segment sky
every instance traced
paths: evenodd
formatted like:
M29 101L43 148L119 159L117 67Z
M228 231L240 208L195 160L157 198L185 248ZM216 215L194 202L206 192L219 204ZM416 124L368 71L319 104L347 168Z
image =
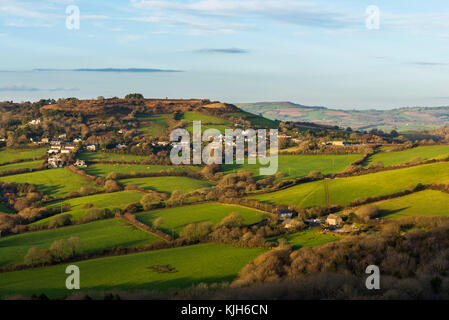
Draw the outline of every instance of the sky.
M449 5L448 1L388 0L383 1L347 0L298 1L294 0L161 0L157 1L143 0L44 0L38 1L0 0L0 100L22 101L64 97L88 98L122 96L130 92L141 92L145 97L166 98L205 98L232 103L268 101L290 101L302 104L346 109L389 108L411 106L449 106ZM114 68L123 71L130 68L157 69L157 72L134 72L74 71L81 68L93 69ZM80 12L79 29L76 24L76 9Z

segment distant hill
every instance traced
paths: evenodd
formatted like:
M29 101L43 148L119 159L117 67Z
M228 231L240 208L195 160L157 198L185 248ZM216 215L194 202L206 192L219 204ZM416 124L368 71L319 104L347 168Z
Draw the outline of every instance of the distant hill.
M256 103L235 104L240 108L248 112L261 115L272 120L310 122L325 125L348 127L359 130L370 130L375 128L386 131L396 130L402 132L423 129L429 129L449 125L449 106L428 108L422 107L415 107L401 108L389 110L346 110L332 109L320 106L306 106L289 102L260 102Z

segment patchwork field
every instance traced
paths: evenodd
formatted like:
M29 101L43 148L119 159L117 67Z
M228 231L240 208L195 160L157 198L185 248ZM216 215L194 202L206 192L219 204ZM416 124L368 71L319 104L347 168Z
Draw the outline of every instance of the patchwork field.
M148 156L142 156L130 154L117 154L113 153L93 152L83 152L79 153L78 158L87 161L97 160L98 161L127 161L131 162L136 161L143 161L148 160Z
M198 166L175 166L153 165L129 164L92 164L82 170L91 175L106 177L111 172L123 174L142 173L150 173L163 171L170 172L183 172L200 171L202 168Z
M138 130L152 136L161 136L165 135L168 128L170 119L174 116L170 114L156 114L158 115L138 116L138 120L147 124L143 127Z
M379 202L372 204L379 208L382 216L387 219L396 219L408 216L425 216L429 217L444 216L449 216L449 194L438 191L430 190L426 190L402 197Z
M86 210L88 210L82 207L87 204L91 204L98 208L102 209L107 208L111 209L116 208L124 208L128 204L132 203L139 202L144 195L143 193L136 191L122 191L120 192L99 194L83 197L75 198L64 201L59 201L51 203L48 207L58 208L64 203L70 204L72 210L62 213L72 215L72 220L75 221L81 219ZM51 217L37 221L32 224L48 223Z
M27 233L0 238L0 266L15 264L20 264L24 262L24 258L30 248L35 247L39 249L49 249L54 240L67 239L74 236L80 238L80 253L90 253L118 247L136 247L153 242L161 238L136 228L119 219L108 219L85 224L55 229Z
M0 177L0 181L22 183L27 183L36 185L39 190L55 198L60 198L65 196L72 191L77 191L82 187L91 187L100 190L101 188L93 183L71 172L65 168L54 169L9 176Z
M305 176L312 171L319 171L324 174L335 173L343 171L350 163L362 157L362 155L356 155L279 155L278 160L278 172L282 172L284 175L284 179L292 179ZM231 165L222 165L223 171L227 174L241 170L249 171L257 178L264 178L259 175L259 167L269 167L267 166L261 166L260 164L252 165L246 163L243 165L239 165L235 164Z
M201 130L203 132L208 129L216 129L220 131L220 133L224 134L226 129L230 129L230 127L226 125L203 125L202 123ZM191 135L193 132L193 125L191 125L185 128Z
M287 240L288 244L292 246L292 248L296 250L303 247L310 247L319 246L325 244L329 242L337 241L341 238L335 234L327 233L321 233L314 229L309 229L304 231L299 232L280 237L280 238L284 238Z
M204 188L210 187L211 185L209 182L201 180L191 178L187 177L150 177L148 178L135 178L119 180L123 185L133 185L137 186L146 190L151 190L163 193L170 193L176 190L185 193Z
M362 197L385 195L401 191L410 186L414 186L420 183L424 184L437 183L449 183L449 163L445 162L423 165L419 166L352 177L335 179L327 181L329 190L330 200L332 204L346 205L357 198ZM305 207L321 206L325 205L324 181L318 181L299 185L280 191L248 197L251 198L277 204L293 204Z
M244 219L244 223L248 225L258 222L262 219L262 212L254 209L233 205L228 205L217 203L208 203L203 204L157 210L137 215L137 219L143 223L151 226L153 221L160 217L163 219L160 229L168 234L173 234L178 237L180 231L188 224L193 223L205 222L207 221L216 224L231 213L234 212L239 213Z
M184 288L201 283L214 283L228 281L232 281L243 267L259 255L265 251L261 249L249 249L210 244L203 244L178 248L144 252L136 254L103 258L77 262L77 266L82 270L81 286L83 291L126 290L159 290L164 291L174 287ZM66 294L73 294L73 291L68 291L65 287L66 276L65 269L67 265L58 265L49 267L0 274L0 296L10 295L19 293L27 296L43 293L52 298L61 297ZM176 269L177 272L167 273L158 273L148 268L157 265L168 265Z
M397 152L383 152L375 154L369 158L366 164L376 163L376 162L380 161L386 166L392 166L404 163L409 161L415 158L420 158L423 160L438 158L441 158L445 156L449 156L449 145L440 145L436 146L424 146Z
M0 166L0 172L18 169L26 169L24 168L30 169L34 169L42 165L43 164L43 160L35 160L37 161L22 162L6 165L4 165Z
M42 157L46 154L46 148L28 149L13 149L10 148L6 149L0 149L0 164L10 162L15 160L32 159L36 159Z

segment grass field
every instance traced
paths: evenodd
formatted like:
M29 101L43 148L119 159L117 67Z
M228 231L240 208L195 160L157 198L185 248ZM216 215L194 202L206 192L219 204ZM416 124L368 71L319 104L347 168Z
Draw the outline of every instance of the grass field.
M90 181L89 181L71 172L65 168L54 169L16 175L0 177L0 181L22 183L27 183L36 185L39 190L53 197L58 198L64 197L70 192L79 190L82 187L91 187L97 189L102 189Z
M423 160L438 158L445 156L449 156L449 145L441 145L437 146L426 146L418 147L402 151L394 152L389 152L379 153L375 154L369 158L366 164L375 163L380 161L386 166L392 166L407 162L415 158L420 158Z
M49 249L54 240L67 239L73 236L80 238L80 253L90 253L118 247L136 247L153 242L161 238L140 230L119 219L108 219L80 225L72 226L61 228L27 233L0 238L0 266L24 263L24 258L30 247L36 247L39 249Z
M160 136L165 135L166 131L169 126L169 120L174 116L170 114L156 114L158 115L138 116L138 120L147 124L143 127L138 130L152 136Z
M165 291L173 287L184 288L201 283L214 283L228 281L232 281L243 267L259 255L265 251L261 249L250 249L211 244L204 244L163 250L151 251L135 254L111 257L77 262L76 265L81 269L81 287L83 291L126 290L156 290ZM0 274L0 296L15 294L19 293L27 296L43 293L52 298L61 297L65 294L69 295L74 293L65 288L66 276L65 271L67 264L48 267ZM168 264L178 272L168 273L156 273L148 268L152 266Z
M11 170L28 168L29 169L34 169L42 165L43 164L43 160L35 160L37 161L22 162L6 165L0 166L0 172Z
M278 238L285 238L291 247L296 250L303 247L312 247L322 245L331 242L336 241L340 239L337 235L329 233L321 233L314 229L310 229L280 237Z
M216 117L196 112L187 112L183 114L183 119L189 124L194 121L201 121L203 126L203 124L217 124L230 125L230 122L226 120Z
M174 236L178 236L180 231L187 225L190 223L209 222L216 224L231 213L236 212L240 214L244 219L244 223L249 225L260 221L262 217L262 212L257 210L239 206L216 203L208 203L204 204L157 210L137 215L137 219L143 223L151 226L152 222L159 217L163 218L163 222L160 229L168 234L174 232Z
M226 125L203 125L202 123L201 130L203 132L208 129L216 129L220 131L220 133L224 134L226 129L230 129L230 127ZM193 132L193 125L191 125L185 128L191 135Z
M324 174L335 173L342 171L352 162L362 157L362 155L280 155L278 158L278 171L283 173L285 179L292 179L305 176L312 171L319 171ZM241 170L250 171L254 177L261 178L259 175L259 167L269 167L267 166L261 166L260 164L252 165L246 163L243 165L223 165L222 170L227 174Z
M62 203L67 203L71 205L71 210L63 213L72 215L74 221L81 219L86 210L82 207L86 204L93 204L97 208L107 208L111 209L116 208L124 208L128 204L132 203L139 202L144 195L143 193L136 191L123 191L121 192L109 193L93 195L84 197L75 198L64 201L59 201L51 203L48 207L59 208ZM33 224L47 223L51 218L51 217L37 221Z
M87 161L97 160L98 161L130 161L128 162L137 161L143 161L148 160L148 156L144 156L129 154L117 154L113 153L95 152L81 152L78 156L78 158Z
M41 157L45 155L46 153L46 149L44 148L32 149L13 149L10 148L6 149L0 149L0 164L10 162L15 160L24 159L36 159Z
M449 216L449 194L433 190L426 190L401 197L378 202L372 205L376 206L380 209L381 215L387 219L396 219L408 216L426 216L430 217L443 216Z
M0 203L0 212L7 213L13 213L13 210L12 210L4 205L5 204Z
M203 188L206 188L212 186L209 182L201 180L191 178L187 177L159 177L139 178L135 178L119 180L119 182L125 185L133 185L137 186L146 190L151 190L163 193L170 193L176 190L181 192L186 193Z
M109 173L113 172L123 174L139 173L142 172L148 173L159 172L162 170L169 172L177 172L184 171L188 172L193 171L200 171L202 168L198 166L178 166L156 165L125 164L92 164L82 170L91 175L106 177Z
M426 184L433 183L449 183L449 163L443 161L442 163L430 164L401 169L381 172L371 174L338 179L328 180L328 185L330 198L330 202L334 204L346 205L357 198L362 197L385 195L401 191L412 185L414 186L420 183ZM271 203L294 204L304 207L321 206L325 205L324 181L318 181L309 183L302 184L283 190L275 192L253 196L251 198Z

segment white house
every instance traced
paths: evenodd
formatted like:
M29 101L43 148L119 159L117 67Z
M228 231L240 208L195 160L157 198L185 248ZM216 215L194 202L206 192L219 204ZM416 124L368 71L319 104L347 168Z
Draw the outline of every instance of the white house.
M97 147L96 149L96 145L90 145L86 146L86 149L89 151L96 151Z
M33 125L38 125L42 122L41 121L40 119L34 119L30 121L29 120L28 124Z

